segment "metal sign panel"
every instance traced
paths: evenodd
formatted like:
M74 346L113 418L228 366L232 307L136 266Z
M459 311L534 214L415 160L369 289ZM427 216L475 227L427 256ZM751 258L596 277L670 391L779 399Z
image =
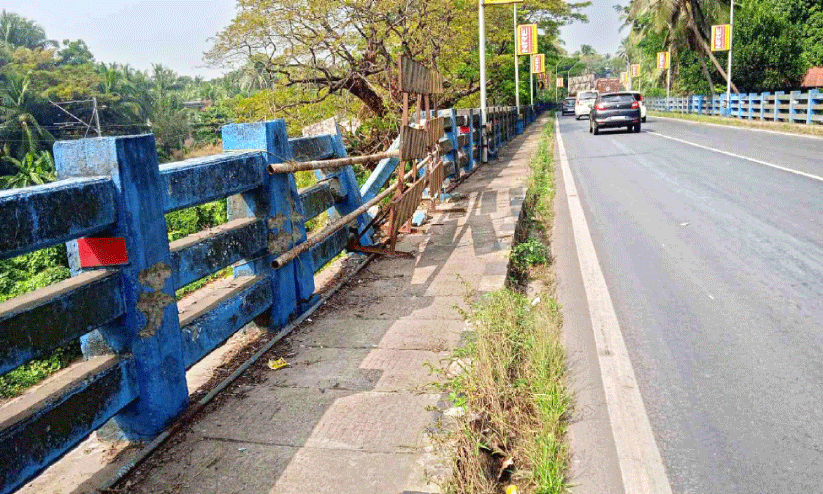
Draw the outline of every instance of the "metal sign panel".
M731 31L732 27L729 23L724 25L716 25L712 26L712 43L711 47L712 51L729 51L731 47Z
M657 55L657 69L670 69L670 56L669 52L658 52Z
M536 54L538 50L537 35L537 24L527 24L525 25L518 25L517 34L517 55L529 55Z
M540 74L545 73L545 54L535 54L531 56L531 72L534 74Z
M415 94L439 94L443 93L443 87L442 76L435 71L426 67L420 63L410 59L403 55L400 60L400 91Z
M409 126L402 126L400 133L400 161L421 160L428 154L429 140L429 132L424 129L416 129Z

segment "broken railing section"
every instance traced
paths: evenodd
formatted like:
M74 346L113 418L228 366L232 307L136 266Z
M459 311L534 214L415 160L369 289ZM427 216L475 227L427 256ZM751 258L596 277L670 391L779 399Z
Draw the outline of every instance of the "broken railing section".
M129 438L153 438L189 405L185 371L253 319L263 316L273 331L306 309L314 298L314 273L359 237L361 249L371 249L371 232L382 216L370 217L366 210L391 197L390 207L384 209L393 238L416 210L426 189L435 197L445 181L455 180L478 164L484 140L496 150L516 129L516 113L510 108L491 108L489 126L481 129L478 111L437 110L434 98L420 100L415 129L424 141L404 147L398 142L386 152L368 157L348 157L335 121L305 129L302 137L289 139L284 120L224 126L224 154L159 165L153 135L96 138L57 143L54 148L59 180L51 184L0 192L0 224L12 227L0 229L0 260L66 242L73 278L0 304L0 375L80 338L86 360L77 363L46 384L0 408L0 494L15 490L113 416ZM169 243L164 214L215 200L228 200L229 222ZM203 289L196 305L180 311L175 291L231 265L235 278ZM106 245L105 238L127 248L116 265L104 263L93 268L83 261L81 245ZM380 163L360 193L351 165L366 160ZM318 184L298 191L293 174L296 170L316 170ZM330 223L307 237L305 223L328 210ZM429 97L439 94L439 82L429 76L425 86L406 86ZM411 171L397 165L402 157L412 161ZM387 186L390 176L396 172L399 179ZM525 119L534 113L520 109Z

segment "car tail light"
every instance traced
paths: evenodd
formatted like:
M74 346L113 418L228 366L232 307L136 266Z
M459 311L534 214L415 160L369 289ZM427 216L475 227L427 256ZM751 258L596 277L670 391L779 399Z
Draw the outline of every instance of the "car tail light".
M595 107L596 110L602 111L606 109L604 105L602 104L597 104Z
M636 101L632 103L631 108L634 109L639 109L640 107L639 103L640 102Z

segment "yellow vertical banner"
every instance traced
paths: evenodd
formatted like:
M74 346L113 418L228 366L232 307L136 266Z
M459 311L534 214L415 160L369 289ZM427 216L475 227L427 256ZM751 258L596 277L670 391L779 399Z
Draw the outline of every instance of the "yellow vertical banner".
M563 88L564 86L564 81L562 77L558 77L560 78L556 78L556 87L559 88Z
M711 51L729 51L731 47L731 31L732 27L729 23L724 25L716 25L712 26Z
M537 44L537 24L527 24L525 25L518 25L517 40L517 55L529 55L536 54L538 49Z
M629 76L628 72L624 72L626 71L620 73L620 81L624 86L628 86Z
M635 64L631 65L631 76L632 78L636 78L640 77L641 68L640 64Z
M670 69L670 56L669 52L658 52L657 55L657 69Z
M541 74L545 72L545 54L535 54L531 56L531 72L534 74Z

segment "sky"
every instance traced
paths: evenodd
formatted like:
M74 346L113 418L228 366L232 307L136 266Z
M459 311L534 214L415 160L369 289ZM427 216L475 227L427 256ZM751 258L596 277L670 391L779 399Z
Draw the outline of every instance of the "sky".
M561 39L565 42L564 46L569 53L577 52L582 44L590 45L600 54L615 54L619 48L621 39L627 35L618 31L620 24L618 14L612 7L616 4L627 4L627 0L593 0L591 5L581 11L588 16L589 22L585 23L577 22L561 28Z
M182 75L200 75L208 79L220 76L223 70L205 67L202 54L212 46L208 39L230 23L234 16L236 1L230 0L2 0L2 8L33 20L44 28L48 38L60 41L64 39L84 39L97 61L126 63L140 70L150 69L152 63L161 63Z
M97 61L126 63L140 70L150 69L152 63L161 63L182 75L200 75L208 79L220 76L224 71L206 66L202 54L211 47L210 39L234 18L236 1L232 0L3 0L2 8L33 20L41 25L50 39L84 39ZM582 44L589 44L599 53L616 53L622 34L618 32L618 17L612 6L620 0L593 0L593 5L583 10L589 17L589 23L577 22L560 30L568 52L577 51Z

